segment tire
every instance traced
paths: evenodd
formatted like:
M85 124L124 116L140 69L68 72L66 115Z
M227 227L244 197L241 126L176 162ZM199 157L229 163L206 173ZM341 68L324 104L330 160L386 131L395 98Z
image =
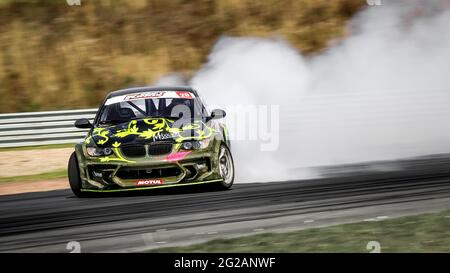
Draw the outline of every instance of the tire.
M80 197L78 198L86 197L86 193L85 193L81 191L82 187L82 186L79 169L78 162L75 151L70 157L68 165L68 174L69 182L71 189L75 196Z
M219 173L224 181L218 183L217 188L220 190L227 190L231 188L234 182L235 171L234 166L234 162L230 151L228 147L227 146L222 144L220 147L219 151L218 160L218 169Z

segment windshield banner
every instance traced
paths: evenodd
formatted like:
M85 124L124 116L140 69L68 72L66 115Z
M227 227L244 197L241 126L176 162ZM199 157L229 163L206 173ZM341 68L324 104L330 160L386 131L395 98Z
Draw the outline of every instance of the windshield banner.
M128 101L132 101L146 99L172 98L188 99L192 99L194 98L194 94L190 92L186 91L153 91L149 92L143 92L128 94L111 98L106 101L105 105L108 105L116 103Z

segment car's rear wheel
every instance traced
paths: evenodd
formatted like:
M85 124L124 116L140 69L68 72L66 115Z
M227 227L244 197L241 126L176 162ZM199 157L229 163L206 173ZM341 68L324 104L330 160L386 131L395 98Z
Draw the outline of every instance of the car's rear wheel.
M220 147L218 159L218 163L219 173L223 180L223 181L219 183L219 189L224 190L230 189L234 182L234 177L235 173L234 168L234 162L230 151L228 147L224 145L221 145Z
M75 151L70 157L68 167L68 174L69 182L71 189L74 194L75 195L80 198L84 197L87 195L85 193L81 191L82 187L82 186L79 169L78 162Z

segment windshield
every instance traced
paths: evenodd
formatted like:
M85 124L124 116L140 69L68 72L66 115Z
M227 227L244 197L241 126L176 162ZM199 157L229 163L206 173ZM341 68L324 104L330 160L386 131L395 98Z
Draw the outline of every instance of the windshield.
M174 119L183 118L202 118L203 114L206 110L200 100L191 93L189 96L171 96L167 95L167 91L163 96L160 92L155 95L156 91L151 93L144 93L134 94L108 99L103 107L99 116L98 123L100 125L112 125L127 122L134 119L149 118L170 118Z

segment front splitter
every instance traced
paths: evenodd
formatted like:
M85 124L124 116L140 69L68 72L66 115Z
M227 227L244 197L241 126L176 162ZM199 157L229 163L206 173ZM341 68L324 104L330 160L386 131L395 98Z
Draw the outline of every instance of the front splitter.
M223 179L219 179L215 180L203 181L195 182L183 183L167 185L153 186L136 188L132 188L112 189L108 190L94 189L81 189L82 192L120 192L133 191L150 190L155 189L168 188L186 186L196 185L212 183L221 182L223 182Z

